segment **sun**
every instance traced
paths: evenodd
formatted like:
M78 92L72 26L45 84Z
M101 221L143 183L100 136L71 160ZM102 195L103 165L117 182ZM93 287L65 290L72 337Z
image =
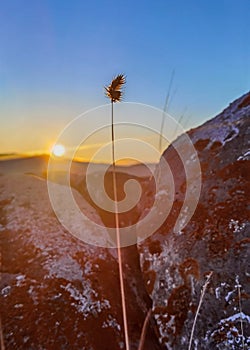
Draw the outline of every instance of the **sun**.
M57 144L53 146L52 151L53 155L58 157L62 157L65 153L65 148L64 146L60 144Z

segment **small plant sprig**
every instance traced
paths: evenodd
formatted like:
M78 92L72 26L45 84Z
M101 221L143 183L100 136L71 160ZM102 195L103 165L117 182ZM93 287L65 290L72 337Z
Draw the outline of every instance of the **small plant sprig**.
M113 171L115 174L115 148L114 141L115 143L114 126L114 115L113 104L116 102L121 102L121 101L123 94L122 88L126 81L125 75L121 74L119 74L112 80L111 84L105 87L106 95L110 99L111 103L111 125L112 131L111 129L112 136L111 134L112 140L112 159ZM114 192L114 196L117 191L116 189Z
M109 86L105 87L107 97L109 97L112 103L115 102L120 102L123 94L122 88L125 83L126 83L126 79L124 75L123 74L119 74L114 78Z

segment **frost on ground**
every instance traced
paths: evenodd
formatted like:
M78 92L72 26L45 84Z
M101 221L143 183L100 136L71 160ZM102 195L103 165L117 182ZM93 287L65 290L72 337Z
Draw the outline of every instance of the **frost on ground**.
M119 292L117 288L117 276L116 261L108 249L103 249L85 244L71 236L58 222L49 204L46 185L45 181L26 175L18 174L18 176L12 174L0 176L1 230L0 237L2 257L1 274L1 315L4 338L5 349L87 349L105 348L106 344L113 343L113 348L121 349L122 337L120 330L122 322L119 307ZM95 220L100 220L91 207L91 215L96 215Z
M59 222L50 205L46 183L43 178L14 172L13 166L11 173L0 175L0 241L2 256L0 289L1 317L5 350L30 349L34 350L47 349L59 350L64 349L80 350L84 349L89 350L108 349L116 350L125 348L116 250L89 245L79 240L69 233ZM137 260L138 254L135 246L123 252L125 271L124 280L126 291L131 350L137 349L144 320L151 302L146 292ZM79 207L95 222L103 226L103 240L110 239L99 215L80 193L73 189L75 199ZM145 341L145 350L153 349L160 350L154 329L149 325ZM85 235L94 234L87 225L82 227ZM0 173L4 164L0 162Z

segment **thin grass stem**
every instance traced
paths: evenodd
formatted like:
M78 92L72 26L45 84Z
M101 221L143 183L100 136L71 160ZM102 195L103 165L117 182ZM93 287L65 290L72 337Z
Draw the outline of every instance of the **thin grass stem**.
M162 145L163 133L165 121L165 114L167 111L169 105L169 101L171 93L173 81L174 80L175 70L173 70L171 74L171 76L168 89L164 106L162 118L160 131L159 144L159 152L163 151L162 150Z
M112 100L111 102L111 113L112 141L112 160L113 188L114 195L115 211L115 218L116 236L117 250L118 258L119 274L120 288L122 308L123 319L124 329L125 344L126 350L129 350L129 344L128 327L126 307L125 289L124 285L123 274L123 268L122 264L121 247L120 235L119 224L118 202L117 189L116 172L115 159L115 147L114 142L115 138L114 131L114 115L113 106L114 102Z
M238 292L238 299L240 315L240 322L241 330L242 344L243 350L245 349L244 336L243 322L242 313L241 295L241 286L239 282L239 276L236 276L236 281L237 285L236 285Z
M2 328L2 324L1 317L0 318L0 340L1 350L5 350L4 341L3 332Z
M0 342L1 350L5 350L4 339L3 332L2 323L1 314L0 316ZM0 252L0 282L2 278L2 255Z
M211 277L213 273L213 271L211 271L208 275L205 283L203 287L202 286L202 290L198 306L196 312L194 320L192 327L189 343L188 350L191 350L192 342L195 328L197 321L197 319L201 306L205 293L207 287L209 283Z
M143 350L144 345L145 341L146 333L148 324L151 316L152 310L151 308L149 309L144 321L141 333L140 341L139 343L138 350Z

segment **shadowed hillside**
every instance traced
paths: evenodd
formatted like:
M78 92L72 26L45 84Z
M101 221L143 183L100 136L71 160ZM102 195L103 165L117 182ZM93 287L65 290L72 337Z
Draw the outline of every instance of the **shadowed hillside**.
M248 200L249 196L250 180L249 176L250 162L249 144L250 134L250 92L234 102L215 118L188 133L198 153L202 175L202 186L199 201L194 214L189 223L179 232L172 231L184 201L187 185L185 166L175 150L175 143L162 154L174 174L175 196L172 210L162 227L152 236L140 245L141 263L148 292L153 300L153 311L157 324L163 349L186 349L190 339L192 326L204 284L209 273L212 274L198 317L194 332L193 345L200 349L245 349L250 347L250 266L249 245L250 241L249 210ZM162 160L156 170L160 173L161 191L168 191L168 186ZM192 188L195 184L195 175L188 184ZM182 143L182 136L174 142ZM144 203L149 200L145 196Z

